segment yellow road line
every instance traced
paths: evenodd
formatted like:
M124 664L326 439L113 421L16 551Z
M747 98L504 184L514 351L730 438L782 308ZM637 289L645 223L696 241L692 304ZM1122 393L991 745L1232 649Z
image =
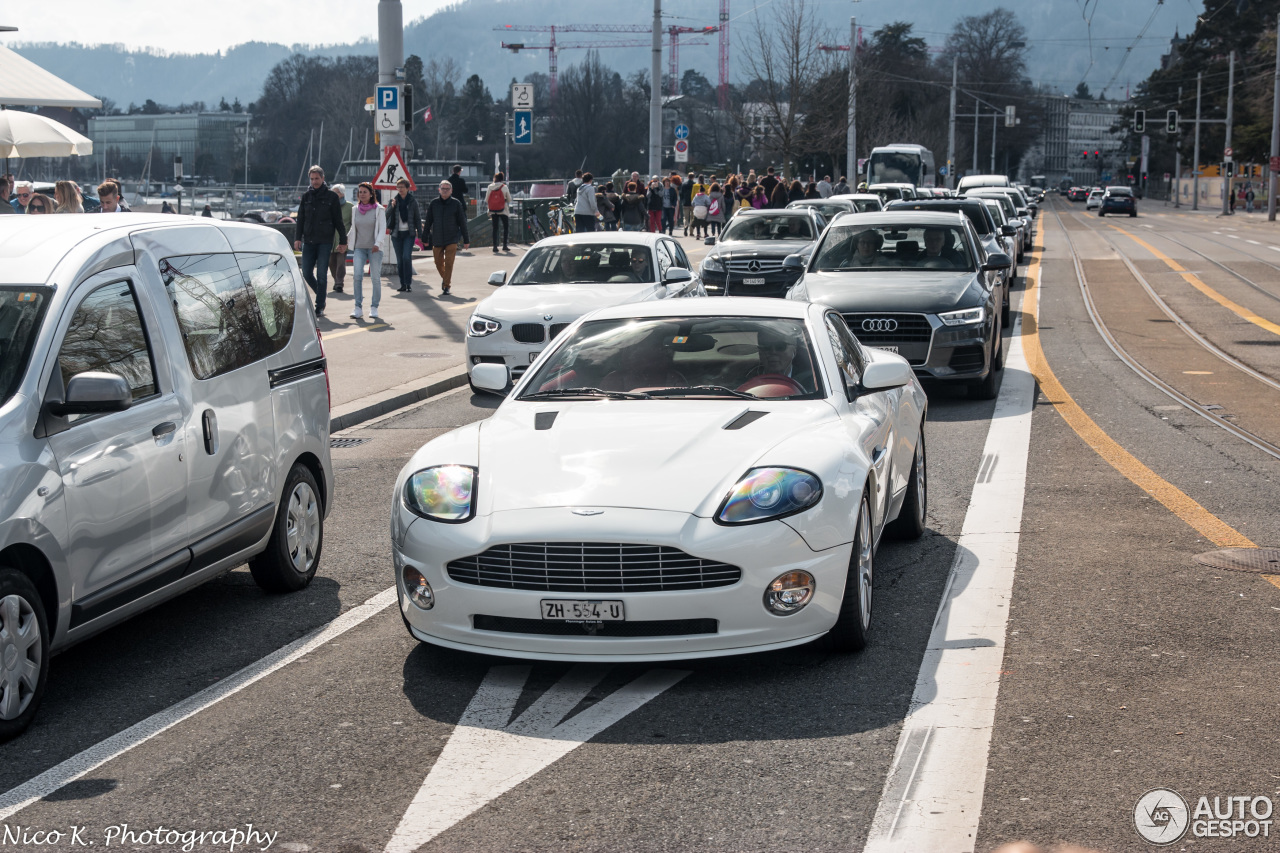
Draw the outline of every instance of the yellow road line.
M1231 300L1207 285L1194 274L1144 240L1118 226L1110 225L1109 227L1128 237L1161 260L1174 271L1179 272L1182 278L1203 294L1240 317L1276 335L1280 335L1280 325L1270 321Z
M1027 283L1022 306L1023 314L1022 341L1028 364L1042 392L1072 429L1096 452L1115 469L1158 501L1217 547L1257 547L1254 543L1200 505L1193 499L1154 472L1103 431L1070 396L1050 368L1040 343L1038 329L1038 299L1040 284L1041 251L1036 251L1024 277Z
M375 325L364 326L334 333L323 333L323 340L328 341L346 336L383 328L389 328L390 324L385 323L373 324Z
M1280 576L1272 575L1263 575L1262 577L1266 580L1279 588L1280 588Z

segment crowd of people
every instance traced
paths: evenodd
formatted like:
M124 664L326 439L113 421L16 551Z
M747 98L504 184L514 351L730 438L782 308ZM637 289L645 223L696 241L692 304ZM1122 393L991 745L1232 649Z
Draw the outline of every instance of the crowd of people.
M608 231L645 231L673 235L678 224L684 236L704 237L717 235L734 207L783 208L795 200L823 198L852 192L844 175L833 183L829 175L804 183L797 179L787 180L776 175L774 167L757 176L756 170L719 177L691 172L684 176L674 171L667 176L653 175L647 181L635 170L627 178L622 172L600 184L590 172L578 171L566 188L566 199L573 204L575 232Z
M123 202L121 185L113 179L106 180L97 187L98 198L89 199L88 203L79 185L70 180L60 180L55 183L53 197L35 190L34 182L15 179L13 175L7 173L0 176L0 215L11 214L113 213L129 211L127 205Z

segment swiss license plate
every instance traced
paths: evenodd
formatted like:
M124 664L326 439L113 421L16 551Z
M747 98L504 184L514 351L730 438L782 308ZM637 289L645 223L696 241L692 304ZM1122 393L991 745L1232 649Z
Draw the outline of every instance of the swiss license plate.
M896 346L882 346L872 345L871 348L877 349L897 354L900 349Z
M619 600L541 600L542 619L571 622L590 622L625 621L625 616L623 602Z
M742 279L745 285L762 285L766 284L766 278L762 277L750 277Z

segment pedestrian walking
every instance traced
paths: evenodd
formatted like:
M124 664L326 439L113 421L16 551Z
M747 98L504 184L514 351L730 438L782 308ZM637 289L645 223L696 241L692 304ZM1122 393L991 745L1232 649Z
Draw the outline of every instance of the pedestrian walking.
M451 191L454 198L458 201L463 204L465 211L468 201L469 187L462 175L462 165L454 165L450 176L448 179L451 185Z
M644 231L647 220L647 209L644 196L635 182L628 182L625 191L621 197L621 212L619 216L621 230L635 232Z
M717 183L713 183L708 194L708 211L707 220L710 237L718 236L723 225L726 220L726 209L727 203L721 186Z
M788 191L786 183L780 180L776 182L769 198L768 207L774 209L782 209L786 207L789 202Z
M326 182L323 169L318 165L313 165L308 172L310 187L302 196L295 219L295 235L294 248L301 250L301 265L304 279L315 295L315 314L321 318L324 314L327 291L327 279L329 255L334 246L334 234L338 234L337 247L342 253L346 251L347 235L341 212L339 199ZM108 186L105 181L99 188L99 194L103 201L103 210L107 210L103 190ZM119 193L117 187L113 193L118 199Z
M779 178L775 175L775 168L771 166L766 169L766 176L760 179L760 184L764 187L766 198L770 199L770 204L773 205L774 193L775 189L782 183Z
M334 248L329 257L329 269L333 282L333 292L342 293L345 279L346 263L346 251L337 252L337 235L335 234ZM353 205L346 197L346 189L344 184L336 183L330 187L338 197L340 204L340 209L345 231L348 235L351 229ZM212 216L211 212L203 215Z
M757 184L754 188L751 200L751 206L755 209L765 209L768 205L768 201L763 185Z
M201 215L201 217L206 218L213 218L212 210L210 204L206 203L203 208Z
M846 176L842 175L833 189L833 195L849 194L851 190Z
M693 206L692 202L695 179L694 173L690 172L685 180L680 183L680 203L683 231L684 236L688 236L693 218Z
M10 197L13 187L13 176L7 173L0 176L0 215L5 214L17 214L18 212L14 207Z
M605 184L603 192L597 195L597 204L601 214L601 220L604 231L614 232L618 231L618 221L620 198L616 191L615 184L611 181Z
M380 276L382 261L381 243L386 236L386 209L378 203L372 183L362 181L356 191L357 204L353 207L349 240L353 255L353 287L354 305L350 317L356 319L362 319L363 293L363 272L365 263L369 265L371 284L370 319L379 319L378 311L381 293Z
M451 292L451 280L455 257L460 242L464 249L469 248L466 209L461 201L452 197L453 185L448 179L439 184L439 196L428 204L423 224L423 240L432 250L436 268L442 280L441 291L446 295Z
M793 201L804 200L806 196L804 187L798 179L794 179L791 183L788 191L787 200L788 203ZM784 203L783 207L787 206Z
M611 185L607 184L604 186L597 186L596 197L596 201L598 213L598 220L601 230L613 230L607 227L607 221L612 215L612 204L608 197L607 188Z
M678 175L673 178L664 179L662 190L662 214L660 231L663 231L672 237L679 203Z
M1256 196L1251 183L1246 186L1245 196L1246 206L1246 212L1250 213L1254 212L1254 203Z
M586 172L581 175L581 180L574 203L574 231L580 233L593 233L596 229L597 216L599 211L596 199L596 190L593 184L594 178L590 172Z
M583 181L583 171L579 169L575 171L575 177L566 183L565 194L565 199L570 203L575 203L577 198L578 191Z
M649 233L658 233L664 229L662 224L664 201L662 186L659 180L655 176L647 186L645 201L648 214L647 227Z
M502 240L501 247L503 252L509 252L509 214L511 202L511 195L503 172L496 172L486 191L486 206L490 217L492 236L492 251L496 254L499 250L499 240L498 235L500 225L502 230Z
M396 258L399 283L398 292L410 292L413 274L412 255L415 240L422 231L421 213L416 198L410 194L410 182L405 178L399 178L397 182L397 195L393 199L386 214L388 231Z
M73 181L61 180L55 183L55 213L85 213L78 186Z
M817 184L817 188L822 198L828 198L834 194L834 189L829 175L824 175L822 179Z
M167 201L162 201L162 206L160 212L162 214L175 214L176 212L172 206Z

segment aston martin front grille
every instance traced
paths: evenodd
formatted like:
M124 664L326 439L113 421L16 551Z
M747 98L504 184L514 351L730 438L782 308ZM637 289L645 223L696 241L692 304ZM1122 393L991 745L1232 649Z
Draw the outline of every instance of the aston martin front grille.
M447 565L448 576L456 582L488 587L555 592L600 593L631 593L703 589L733 585L741 579L741 568L696 557L669 546L614 543L519 543L491 547L481 554L454 560Z

